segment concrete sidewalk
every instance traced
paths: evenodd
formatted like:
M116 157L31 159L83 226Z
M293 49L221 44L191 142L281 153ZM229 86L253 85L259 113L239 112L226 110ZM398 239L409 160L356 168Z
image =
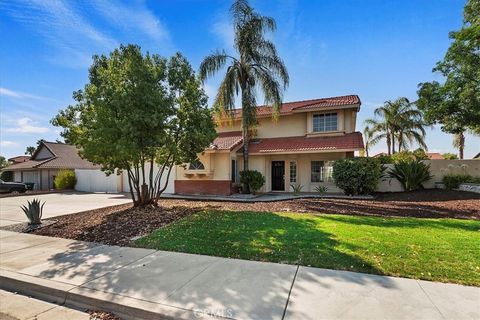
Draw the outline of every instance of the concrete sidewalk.
M41 298L55 299L68 306L99 309L113 312L126 319L154 319L162 317L176 319L198 319L220 317L234 319L480 319L480 288L332 270L177 253L111 246L54 238L0 231L0 287L21 292Z

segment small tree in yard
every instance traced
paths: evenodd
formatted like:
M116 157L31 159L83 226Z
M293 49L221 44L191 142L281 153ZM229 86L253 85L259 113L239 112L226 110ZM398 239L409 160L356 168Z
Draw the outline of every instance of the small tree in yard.
M337 187L341 188L348 195L364 195L373 193L375 190L382 174L382 166L378 160L371 158L366 158L359 157L355 158L348 158L335 161L333 168L332 176Z
M247 185L254 195L265 183L265 178L259 171L253 170L248 170L246 171L241 171L240 174L240 182L245 185Z
M67 189L73 189L75 186L77 181L74 170L60 170L56 176L54 182L55 188L58 189L62 190Z
M166 189L169 176L174 165L191 162L212 142L216 135L211 113L207 106L207 98L189 63L180 53L167 60L157 55L142 54L140 47L133 45L127 45L114 50L109 56L94 56L92 65L89 71L89 82L84 89L73 93L77 103L61 111L52 121L53 125L63 127L62 137L80 148L82 156L92 162L100 165L107 174L112 174L116 168L127 171L131 195L135 206L158 205L159 196ZM156 163L160 169L156 175L153 170ZM160 182L163 174L167 175L164 185Z

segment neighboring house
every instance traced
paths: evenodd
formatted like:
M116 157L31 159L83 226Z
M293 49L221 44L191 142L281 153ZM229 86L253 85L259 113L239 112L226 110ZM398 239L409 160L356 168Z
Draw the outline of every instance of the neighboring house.
M17 182L34 183L34 189L46 190L54 188L54 180L56 175L60 169L99 169L100 167L95 165L88 161L81 158L78 153L78 149L74 146L62 143L48 142L42 140L34 153L28 160L15 163L3 169L3 171L14 171L13 180Z
M261 191L291 191L291 184L301 184L304 192L314 192L317 185L325 185L332 191L337 191L331 179L333 161L354 156L354 152L364 148L361 132L356 132L356 119L362 103L357 95L346 96L291 102L282 104L278 121L272 120L272 108L263 106L257 108L258 124L255 130L256 134L249 143L249 169L259 171L265 176L266 182ZM236 192L235 186L239 184L239 171L243 170L243 158L242 154L243 140L241 130L241 110L235 110L233 122L226 120L225 124L217 127L218 136L206 151L198 156L198 161L176 168L175 193L186 194L216 194L227 195Z
M444 160L444 159L441 153L426 153L426 154L429 158L431 160Z
M10 158L8 160L10 164L15 164L24 162L29 160L30 158L30 156L22 155L20 156L18 156Z

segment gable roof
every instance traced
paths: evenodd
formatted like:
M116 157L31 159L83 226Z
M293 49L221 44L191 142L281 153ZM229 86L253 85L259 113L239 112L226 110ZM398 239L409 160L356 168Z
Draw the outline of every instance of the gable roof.
M355 132L339 136L323 137L310 137L304 136L292 137L270 138L255 139L250 142L249 147L249 154L262 153L274 153L289 152L330 151L347 150L351 151L363 149L364 146L361 132Z
M243 143L243 139L242 132L240 131L235 131L231 132L228 132L218 133L218 135L210 145L207 150L225 150L230 151L234 149L236 147Z
M426 153L426 154L430 160L442 160L444 159L442 155L443 154L437 153Z
M300 112L318 111L330 109L334 107L350 107L355 108L359 111L361 103L360 98L356 95L347 95L345 96L341 96L298 101L283 103L280 108L280 115L282 115ZM273 108L269 106L257 106L257 117L272 116ZM241 108L233 109L234 118L240 118L242 113Z
M38 146L31 159L27 161L11 165L3 169L6 170L33 169L98 169L101 167L83 159L82 159L78 153L80 151L76 147L65 143L41 141L40 145ZM37 160L36 158L42 148L46 148L52 155L52 157Z

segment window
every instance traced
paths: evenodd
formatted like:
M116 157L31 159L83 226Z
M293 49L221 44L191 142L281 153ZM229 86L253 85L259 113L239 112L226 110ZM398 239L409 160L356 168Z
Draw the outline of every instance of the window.
M189 166L189 170L203 170L205 169L203 163L201 163L197 158L196 160L190 163Z
M235 183L236 182L237 170L236 160L232 159L231 162L231 181Z
M311 182L333 182L332 174L333 172L333 161L312 161L311 164Z
M322 182L323 180L323 165L324 165L323 161L311 161L311 182Z
M296 183L297 181L297 163L295 161L291 161L293 162L290 162L289 171L290 169L290 183Z
M319 132L336 131L337 129L337 113L328 113L324 114L317 114L313 115L313 132Z

